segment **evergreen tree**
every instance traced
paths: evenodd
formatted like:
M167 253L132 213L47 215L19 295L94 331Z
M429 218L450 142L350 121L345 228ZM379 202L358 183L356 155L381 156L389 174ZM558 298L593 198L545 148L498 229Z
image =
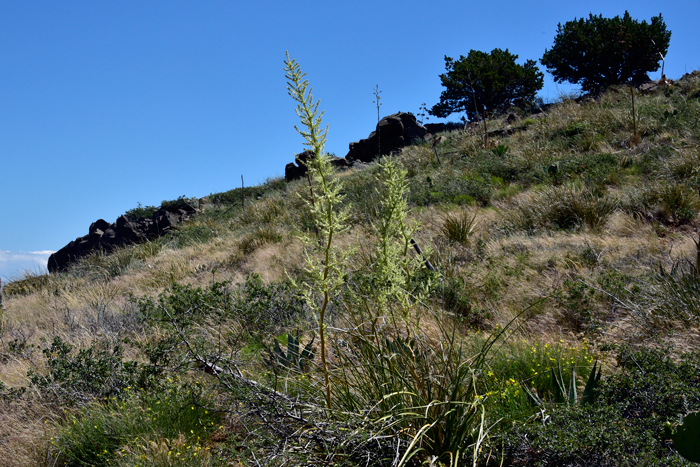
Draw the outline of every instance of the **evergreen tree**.
M445 117L453 113L465 112L470 120L476 120L484 111L488 115L496 115L504 113L513 106L523 108L531 105L535 98L536 92L543 87L543 73L538 70L535 61L529 60L522 66L515 62L518 56L497 48L488 53L471 49L467 57L461 56L458 61L445 56L446 73L440 75L441 82L446 89L442 92L439 103L433 106L429 113L438 117Z
M554 77L557 82L568 82L581 85L585 92L597 92L611 85L626 83L631 77L635 83L641 83L649 80L647 73L659 69L659 63L668 50L671 32L667 31L661 15L652 18L651 23L634 21L626 11L623 17L617 16L611 19L590 14L588 19L575 19L563 25L559 24L554 44L550 50L545 50L541 62Z

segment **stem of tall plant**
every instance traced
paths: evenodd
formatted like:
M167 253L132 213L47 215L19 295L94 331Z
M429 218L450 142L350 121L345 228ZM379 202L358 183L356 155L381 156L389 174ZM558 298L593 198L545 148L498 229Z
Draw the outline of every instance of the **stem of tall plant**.
M342 186L338 178L332 178L332 167L328 157L324 152L327 130L320 127L323 113L318 110L319 101L314 102L309 84L296 61L291 59L287 53L285 63L288 93L297 103L296 111L301 120L304 130L294 127L306 140L305 145L313 151L314 157L308 164L310 177L318 186L318 190L311 190L312 194L308 204L313 216L317 232L317 241L313 242L305 236L307 271L309 279L302 289L306 301L309 307L318 314L319 323L320 353L327 407L331 408L331 389L327 358L325 329L328 306L333 296L343 284L343 279L348 252L339 251L333 243L334 237L347 230L348 209L339 209L343 197L341 193ZM315 259L313 250L320 250L321 260Z
M630 87L632 108L633 134L632 145L635 146L639 143L640 139L637 131L636 118L635 104L634 87L633 81L631 73L631 68L628 62L628 67L630 78L629 83L630 81Z
M382 91L379 91L377 83L374 91L375 101L372 102L376 104L378 118L377 131L377 146L378 150L377 153L377 157L381 156L380 133L379 123L380 121L380 105L381 107L380 99L381 99L380 95Z

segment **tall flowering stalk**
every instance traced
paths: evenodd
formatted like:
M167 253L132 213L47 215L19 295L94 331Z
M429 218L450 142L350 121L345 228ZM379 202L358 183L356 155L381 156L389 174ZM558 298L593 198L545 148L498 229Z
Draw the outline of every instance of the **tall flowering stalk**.
M296 112L301 120L302 128L295 127L305 140L304 145L314 152L314 157L306 163L317 190L312 190L311 199L307 202L318 230L318 241L314 241L307 236L302 237L305 243L306 272L309 278L301 287L306 303L318 315L319 325L320 351L327 407L331 408L331 390L326 351L326 337L325 333L327 312L330 301L343 284L344 268L349 252L341 250L333 244L337 236L347 230L348 210L340 208L343 197L341 193L342 185L338 178L332 178L332 168L329 157L324 150L328 128L321 128L323 112L318 110L319 101L314 101L309 84L296 61L290 58L287 52L285 64L288 94L297 102Z

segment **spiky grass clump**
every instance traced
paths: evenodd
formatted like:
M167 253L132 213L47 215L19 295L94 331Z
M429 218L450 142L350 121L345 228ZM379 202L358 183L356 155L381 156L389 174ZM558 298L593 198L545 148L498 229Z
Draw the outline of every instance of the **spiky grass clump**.
M456 213L449 213L443 216L440 231L445 238L451 241L465 245L468 245L477 228L476 214L472 214L465 210L462 210Z
M505 222L508 227L519 230L535 231L545 228L571 229L585 227L595 230L601 229L618 207L618 202L609 195L601 196L587 189L573 185L571 186L549 186L542 189L521 199L517 208Z
M662 266L654 276L654 282L648 291L648 295L651 307L648 316L651 321L659 323L693 325L700 322L700 273L698 266L684 261L674 263L670 271L665 271Z

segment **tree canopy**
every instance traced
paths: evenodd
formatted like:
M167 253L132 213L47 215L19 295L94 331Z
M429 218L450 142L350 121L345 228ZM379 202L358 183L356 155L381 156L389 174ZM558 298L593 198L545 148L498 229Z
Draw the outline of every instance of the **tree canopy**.
M626 11L623 17L617 16L611 19L590 14L588 19L575 19L559 26L552 48L545 51L541 61L557 82L568 82L581 85L583 90L587 92L600 90L611 85L624 83L631 77L635 83L640 83L649 80L647 73L658 70L660 62L667 52L670 41L671 32L667 30L661 15L651 18L651 23L635 21Z
M518 56L497 48L488 53L471 49L467 57L461 56L458 60L445 56L446 73L439 75L445 89L441 95L439 103L433 106L429 113L438 117L445 117L453 113L465 112L471 121L479 117L486 108L486 115L498 115L513 107L525 107L533 103L537 91L543 87L543 73L538 70L535 61L529 60L522 66L515 62Z

